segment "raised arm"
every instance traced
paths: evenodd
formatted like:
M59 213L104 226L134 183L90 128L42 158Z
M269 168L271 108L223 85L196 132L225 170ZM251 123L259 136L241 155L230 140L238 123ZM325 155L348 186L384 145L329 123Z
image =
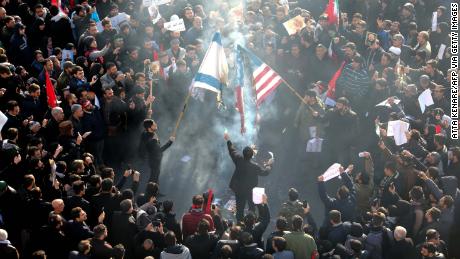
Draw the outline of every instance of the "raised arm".
M175 140L175 137L171 136L168 141L167 143L162 146L161 146L160 150L161 148L161 152L163 152L171 146Z
M241 158L241 154L240 156L237 151L234 147L232 142L231 141L229 136L228 133L224 133L224 138L227 142L227 147L230 155L234 163L236 163L237 160Z
M327 208L328 208L332 207L333 203L335 200L335 199L328 196L325 185L324 181L323 176L319 176L318 179L318 189L320 198L326 207Z

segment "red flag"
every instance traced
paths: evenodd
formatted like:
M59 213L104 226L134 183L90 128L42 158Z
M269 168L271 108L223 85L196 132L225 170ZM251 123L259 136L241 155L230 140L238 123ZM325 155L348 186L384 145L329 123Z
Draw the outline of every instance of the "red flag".
M329 81L328 85L328 89L326 95L327 96L326 100L326 104L328 104L328 99L331 104L334 103L335 105L335 95L336 83L341 74L343 69L345 65L345 61L343 61L340 67L335 73L331 80ZM333 104L332 106L334 106Z
M241 134L244 134L245 132L245 120L244 107L243 90L241 86L237 86L235 90L236 98L236 107L239 113L240 113L241 123Z
M206 214L210 214L211 212L211 207L213 196L213 191L214 190L210 189L208 191L208 197L206 206L205 211Z
M53 108L57 106L57 100L52 82L51 81L48 71L45 70L46 89L47 98L48 106L51 108Z
M338 0L329 0L326 10L326 11L328 18L328 23L331 24L337 24L339 20L339 5Z

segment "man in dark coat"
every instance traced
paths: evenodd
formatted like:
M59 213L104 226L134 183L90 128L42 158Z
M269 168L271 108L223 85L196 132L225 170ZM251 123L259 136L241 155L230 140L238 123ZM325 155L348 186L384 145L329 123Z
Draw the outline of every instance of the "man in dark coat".
M242 155L238 154L231 141L229 136L226 132L223 137L227 142L228 151L236 167L230 182L230 188L235 192L236 204L236 217L237 221L241 221L243 219L244 209L247 201L250 210L255 212L255 206L252 200L252 189L258 185L258 176L267 176L271 169L271 163L266 163L262 167L252 160L254 153L253 149L250 147L245 147Z
M91 252L92 258L101 258L106 259L112 258L119 259L123 258L125 250L122 247L118 246L113 247L108 243L105 240L108 234L106 226L102 224L98 224L94 229L94 237L90 239L91 248Z
M343 185L337 190L336 198L330 197L327 193L325 185L324 178L322 175L318 177L318 184L319 194L321 199L325 206L326 212L326 216L330 210L337 210L341 212L344 221L352 221L355 219L356 193L353 184L349 175L340 167L340 174L342 181Z
M197 259L203 258L203 259L211 257L213 250L217 243L218 239L213 233L209 233L210 229L210 223L206 219L202 219L198 224L197 231L194 235L190 236L185 240L185 244L190 250L192 258L199 258Z
M127 251L127 255L132 255L134 246L134 239L137 233L137 229L136 220L133 214L133 205L131 199L125 199L120 203L120 207L121 211L115 211L112 217L112 222L110 229L110 239L112 244L122 244Z
M94 105L88 100L84 100L81 105L84 113L81 119L82 132L92 132L87 138L86 147L89 152L95 156L96 164L99 165L103 164L103 157L102 159L104 145L105 127L104 121L100 109Z
M57 47L64 48L67 43L73 43L74 41L71 26L70 20L67 15L63 14L64 13L59 13L59 10L57 6L52 5L50 8L50 13L52 16L50 20L50 35L53 35L52 39L52 43L53 47Z
M176 137L172 136L170 137L168 142L165 145L161 146L158 136L156 133L157 129L157 124L151 119L146 119L144 122L144 127L145 131L141 134L141 143L144 143L140 147L140 153L142 156L144 152L147 156L151 172L150 175L149 182L153 182L158 183L159 179L160 171L161 167L162 153L171 146Z

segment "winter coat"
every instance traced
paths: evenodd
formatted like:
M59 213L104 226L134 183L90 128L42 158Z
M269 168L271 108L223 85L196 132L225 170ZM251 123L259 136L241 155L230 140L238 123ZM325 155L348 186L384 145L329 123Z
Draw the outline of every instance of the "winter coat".
M75 41L73 37L70 20L65 14L61 13L60 13L51 18L49 32L50 30L50 35L53 35L52 39L52 43L53 47L59 47L63 49L65 48L67 43L72 43Z
M204 213L201 209L191 209L188 213L184 214L183 218L182 219L182 228L184 240L185 240L185 238L195 233L199 222L203 219L206 219L210 224L210 230L213 231L214 229L214 223L212 217L208 214Z
M207 259L211 257L213 251L215 246L216 246L218 239L217 237L211 234L202 235L198 234L197 234L190 236L186 239L184 243L190 250L190 252L192 256L192 258L197 259Z
M270 170L269 168L264 168L259 165L251 160L246 160L240 153L239 155L230 140L227 143L228 150L231 157L235 165L235 170L230 182L230 188L236 193L250 193L254 187L258 186L258 176L265 176L269 174Z
M128 250L133 248L134 244L133 240L137 233L137 229L136 220L131 214L127 214L121 211L115 211L112 216L112 221L110 225L109 232L109 238L112 244L123 244L124 248Z

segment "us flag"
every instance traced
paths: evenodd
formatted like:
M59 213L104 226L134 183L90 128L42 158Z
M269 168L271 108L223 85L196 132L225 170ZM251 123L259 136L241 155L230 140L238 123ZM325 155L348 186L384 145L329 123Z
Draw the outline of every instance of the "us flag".
M258 106L283 82L283 79L270 67L261 60L254 54L248 50L241 46L238 46L243 52L247 54L249 61L250 66L252 69L253 83L256 93L256 102Z

